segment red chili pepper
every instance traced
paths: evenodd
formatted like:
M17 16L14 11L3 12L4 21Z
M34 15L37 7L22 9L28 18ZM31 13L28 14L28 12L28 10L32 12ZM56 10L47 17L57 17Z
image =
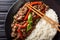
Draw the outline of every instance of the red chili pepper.
M20 27L19 26L21 25L17 24L15 25L19 27L18 28L17 31L20 38L23 38L22 32L20 31Z
M42 2L31 2L31 5L36 5L37 4L42 5L44 3Z
M18 24L14 24L18 27L21 27L23 25Z
M21 28L26 28L28 24L28 22L26 22L26 24L25 22Z
M22 25L18 24L14 24L19 28L26 28L28 24L28 22L26 22Z
M22 27L24 26L19 24L14 24L20 29Z
M20 31L20 29L17 29L18 34Z
M24 19L25 20L29 19L28 18L28 16L30 12L30 10L29 10L26 15Z
M23 35L21 31L20 30L19 28L17 31L20 38L22 39L23 37Z

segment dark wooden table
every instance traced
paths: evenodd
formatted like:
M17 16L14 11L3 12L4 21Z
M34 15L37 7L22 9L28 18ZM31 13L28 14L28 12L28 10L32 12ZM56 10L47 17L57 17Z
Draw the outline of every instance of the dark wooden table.
M0 0L0 40L7 40L5 32L5 25L4 27L5 23L4 25L6 17L8 13L8 11L11 6L16 0Z

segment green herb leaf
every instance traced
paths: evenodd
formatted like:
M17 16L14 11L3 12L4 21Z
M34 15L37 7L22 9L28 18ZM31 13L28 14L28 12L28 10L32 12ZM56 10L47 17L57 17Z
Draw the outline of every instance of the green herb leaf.
M30 29L31 30L32 27L29 23L27 26L27 33Z
M30 13L28 17L28 23L31 24L32 24L32 14Z
M30 29L31 31L32 25L31 27L32 23L32 14L30 13L28 17L28 22L29 24L27 26L27 33Z
M32 21L32 14L30 13L28 17L28 21Z

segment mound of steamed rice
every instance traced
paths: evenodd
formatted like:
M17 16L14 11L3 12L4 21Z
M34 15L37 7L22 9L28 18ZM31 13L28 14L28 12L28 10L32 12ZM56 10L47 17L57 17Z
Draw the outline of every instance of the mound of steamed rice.
M32 32L25 40L52 40L54 36L55 36L57 32L56 28L53 28L51 24L46 22L45 20L41 18L37 24L36 27ZM58 18L57 15L54 10L50 9L48 11L47 10L45 15L49 17L55 21L58 22Z

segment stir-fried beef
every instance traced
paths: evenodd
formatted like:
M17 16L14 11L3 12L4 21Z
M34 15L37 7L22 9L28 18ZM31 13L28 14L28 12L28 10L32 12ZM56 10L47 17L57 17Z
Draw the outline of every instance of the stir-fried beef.
M11 35L13 38L13 40L21 40L19 39L24 40L26 39L24 38L27 38L35 28L35 26L40 19L41 18L32 11L28 12L30 13L28 15L27 13L29 9L25 6L21 7L23 8L20 8L16 15L14 17L13 23L11 24L12 30ZM34 7L40 11L44 13L45 13L46 10L48 10L48 5L47 7L44 3L41 5L33 5L33 7ZM25 17L25 21L24 19ZM26 19L27 19L27 20L26 21Z

